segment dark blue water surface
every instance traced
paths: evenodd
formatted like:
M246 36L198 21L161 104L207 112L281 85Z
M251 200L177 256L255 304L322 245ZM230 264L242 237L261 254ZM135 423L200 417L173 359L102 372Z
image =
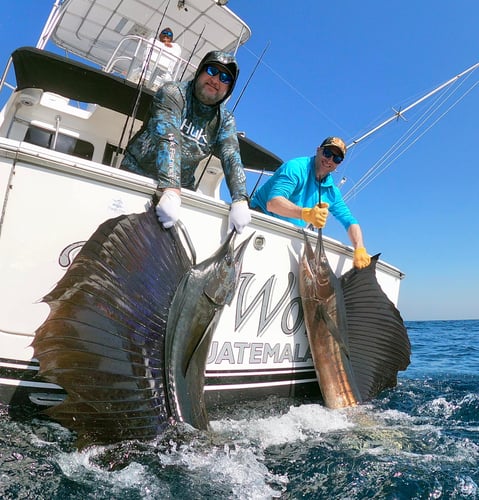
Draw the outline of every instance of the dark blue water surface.
M108 447L96 447L80 452L75 449L72 434L57 424L34 418L22 420L12 419L6 408L0 409L0 497L7 499L262 499L272 498L293 499L384 499L479 498L479 320L407 322L413 350L412 361L407 371L400 373L398 387L382 393L372 404L345 410L328 410L315 402L292 405L291 401L272 398L255 404L241 404L211 414L213 431L206 433L189 430L173 430L156 443L123 443Z

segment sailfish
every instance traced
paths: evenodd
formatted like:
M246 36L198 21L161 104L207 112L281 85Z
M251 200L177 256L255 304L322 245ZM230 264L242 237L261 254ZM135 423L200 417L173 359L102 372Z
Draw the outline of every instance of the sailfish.
M240 276L243 256L249 237L234 250L235 231L231 232L213 256L196 265L194 248L185 249L184 241L190 241L186 232L182 236L176 226L165 230L157 221L154 208L143 213L119 216L102 223L82 248L62 279L43 299L51 308L46 321L37 329L32 345L40 366L39 374L43 379L62 386L68 394L63 402L46 410L48 416L77 433L77 446L112 443L127 439L152 440L174 423L185 422L198 429L207 429L208 419L203 394L206 353L219 316L225 304L231 303Z
M375 270L379 254L372 257L370 265L362 269L353 268L338 278L331 269L325 253L321 229L319 229L315 251L304 232L305 245L300 262L299 285L306 330L318 381L325 405L330 408L339 408L353 406L375 398L383 389L397 386L397 372L406 369L410 362L411 347L406 328L399 311L382 290L376 278Z

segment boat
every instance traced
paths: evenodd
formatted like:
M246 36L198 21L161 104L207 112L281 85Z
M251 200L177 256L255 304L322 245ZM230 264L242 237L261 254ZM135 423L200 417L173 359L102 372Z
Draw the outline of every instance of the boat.
M129 0L106 2L98 0L56 0L35 47L21 47L13 52L0 81L0 92L10 94L0 114L0 299L0 403L7 405L30 405L41 408L56 404L64 398L63 388L38 378L39 365L31 346L35 333L50 311L42 299L65 273L80 248L102 222L117 215L144 212L157 186L153 180L119 169L121 154L129 136L141 127L155 90L158 56L141 84L135 75L151 45L150 38L162 25L171 27L183 51L175 60L174 78L187 79L193 75L201 58L211 50L237 51L251 37L251 29L220 0L173 1ZM225 307L211 344L205 374L205 395L208 406L233 400L256 399L271 395L298 397L318 394L318 385L304 324L298 288L298 260L304 245L303 231L289 223L254 211L251 223L237 241L253 236L244 259L240 284L231 306ZM183 190L181 217L199 261L211 255L226 237L229 204L221 198L222 168L213 157L197 167L198 190ZM273 172L283 161L242 132L239 136L242 159L247 172ZM352 267L353 250L348 244L323 236L327 259L338 277ZM397 305L403 273L394 266L379 259L375 270L379 284L391 301ZM314 242L318 234L307 229L304 234ZM47 44L53 45L56 50L47 50Z

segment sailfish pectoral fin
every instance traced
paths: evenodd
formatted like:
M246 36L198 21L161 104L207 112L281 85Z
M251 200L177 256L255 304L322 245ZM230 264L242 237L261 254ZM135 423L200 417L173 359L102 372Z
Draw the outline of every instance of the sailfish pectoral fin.
M206 350L210 349L209 348L209 333L215 329L214 326L216 323L215 319L219 315L220 309L216 307L211 310L212 317L210 321L203 329L203 333L195 336L199 339L185 355L182 360L181 366L181 370L184 377L186 377L189 368L193 360L198 357L200 350L204 343L208 343L208 346L206 346Z
M322 303L318 303L315 308L314 317L314 322L308 322L309 325L318 324L322 322L325 324L326 329L343 351L348 352L348 350L341 331L339 329L336 320L332 318L327 309Z
M333 319L329 313L325 312L323 315L323 319L329 332L332 336L344 354L349 358L349 349L347 345L347 339L344 338L344 332L338 327L338 323L336 319Z

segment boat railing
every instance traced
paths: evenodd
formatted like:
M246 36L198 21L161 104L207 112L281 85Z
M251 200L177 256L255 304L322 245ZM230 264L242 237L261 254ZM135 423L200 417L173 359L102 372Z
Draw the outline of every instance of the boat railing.
M15 90L15 86L10 84L6 81L11 67L12 65L12 58L10 57L7 62L6 66L2 75L0 78L0 95L5 87L11 91Z
M138 35L127 35L118 44L104 69L105 72L118 74L128 80L138 83L141 79L146 87L152 90L156 90L164 82L178 80L184 74L191 75L196 69L196 67L180 56L172 53L159 46L154 40L145 38Z

